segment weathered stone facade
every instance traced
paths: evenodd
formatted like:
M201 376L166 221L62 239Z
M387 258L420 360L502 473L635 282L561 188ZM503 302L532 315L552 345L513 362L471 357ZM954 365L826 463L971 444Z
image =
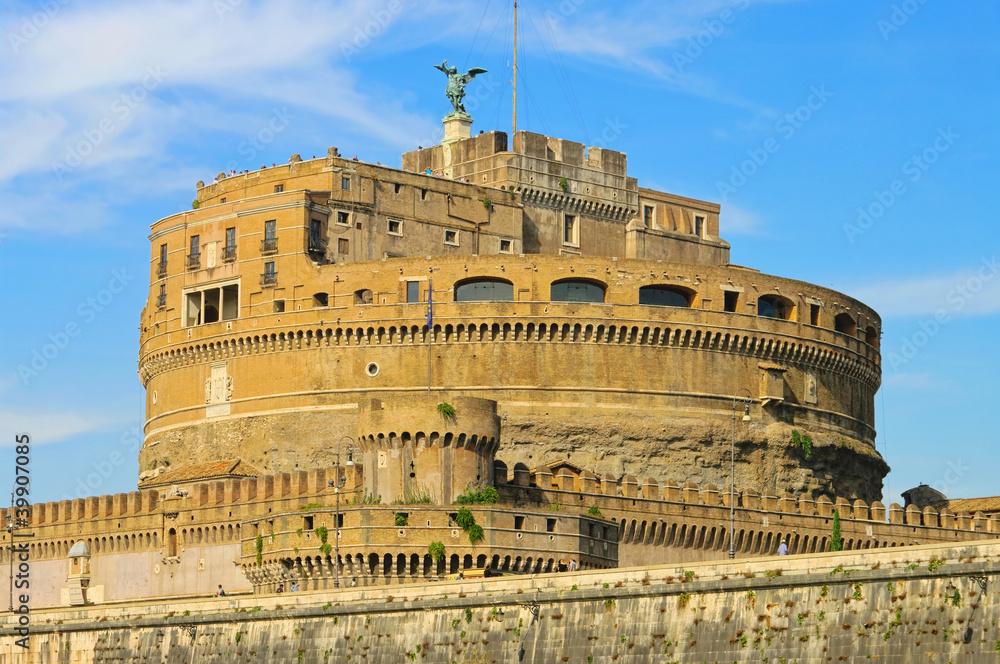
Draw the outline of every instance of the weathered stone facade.
M996 585L1000 578L1000 550L995 542L712 563L427 584L398 587L291 593L266 597L164 600L122 605L110 616L102 606L35 611L29 651L0 653L0 663L21 664L62 661L89 664L129 661L154 663L276 661L310 664L350 661L385 662L412 661L446 664L454 662L782 662L814 663L876 661L891 664L923 664L927 662L994 662L1000 649L1000 606Z
M357 435L359 402L408 396L428 387L444 402L466 395L498 402L500 459L542 462L564 454L580 466L617 474L651 474L720 485L727 477L734 392L751 390L753 424L737 426L737 481L740 488L774 492L825 493L877 501L888 468L874 448L874 395L880 385L879 316L868 307L835 291L728 264L729 245L719 237L719 206L639 187L627 174L625 154L518 131L508 152L506 135L494 132L404 155L402 170L344 159L332 148L327 157L225 178L198 189L199 208L153 224L150 298L143 313L139 372L147 393L146 439L140 458L142 481L186 464L238 458L266 472L290 472L333 464L330 441ZM815 452L807 460L789 443L793 427L812 437ZM434 329L426 328L427 301L432 287Z

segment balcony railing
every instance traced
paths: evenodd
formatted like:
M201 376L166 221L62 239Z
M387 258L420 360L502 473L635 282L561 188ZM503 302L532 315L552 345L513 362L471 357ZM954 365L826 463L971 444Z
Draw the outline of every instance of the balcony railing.
M232 262L236 260L237 253L236 250L236 246L225 246L222 251L222 258L223 262Z
M166 294L164 293L158 295L157 300L157 308L161 309L165 308L166 302Z
M158 278L164 278L167 274L167 262L163 261L158 264L157 269L157 274Z
M265 255L277 253L278 249L277 242L277 238L266 238L261 241L261 248L260 250L262 255Z
M326 240L318 236L310 236L308 243L308 252L314 254L325 254L327 246Z
M194 253L188 255L186 265L188 270L194 270L200 268L200 253Z
M260 282L261 287L272 287L277 285L277 277L276 272L266 272L262 274L261 273Z

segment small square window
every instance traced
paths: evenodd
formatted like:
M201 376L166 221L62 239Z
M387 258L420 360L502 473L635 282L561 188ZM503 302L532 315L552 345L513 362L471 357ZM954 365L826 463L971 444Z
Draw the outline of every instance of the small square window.
M274 186L274 193L280 193L284 191L284 186L283 184L279 184Z
M350 178L345 176L346 177L342 177L342 190L350 190L351 186L351 182Z
M339 238L338 241L338 253L345 254L349 254L349 240L345 238Z
M395 219L388 219L388 233L392 235L402 236L402 224L401 220Z
M555 532L556 528L556 518L546 518L546 531L552 533L550 532Z
M337 211L336 224L346 225L350 225L350 220L349 213L342 211Z
M406 284L406 303L415 303L420 302L420 282L414 281L408 281Z
M445 230L444 235L444 240L445 244L451 245L458 246L459 242L458 241L457 231L453 230Z
M220 200L220 203L224 203L227 202L227 198L226 197L222 197Z
M514 530L522 530L524 526L524 522L525 518L524 516L514 516Z
M739 293L735 291L730 291L724 291L724 310L727 312L737 312L738 299Z
M499 250L502 253L512 253L512 241L507 239L500 239Z
M273 300L273 313L281 313L285 311L285 300Z

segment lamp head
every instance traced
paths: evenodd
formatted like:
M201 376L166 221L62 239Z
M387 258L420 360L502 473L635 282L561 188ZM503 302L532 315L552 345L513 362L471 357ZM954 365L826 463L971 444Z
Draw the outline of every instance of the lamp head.
M748 403L744 405L744 414L742 418L743 423L744 422L750 422L752 418L751 417L749 411L749 405Z
M347 461L345 465L348 466L354 466L355 464L353 460L353 450L349 446L348 451L348 457Z

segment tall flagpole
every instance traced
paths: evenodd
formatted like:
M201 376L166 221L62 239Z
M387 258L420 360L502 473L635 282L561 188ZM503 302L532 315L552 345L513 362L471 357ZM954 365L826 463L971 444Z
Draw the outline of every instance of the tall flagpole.
M431 389L432 346L433 340L433 320L432 285L432 279L428 278L428 305L427 309L428 347L428 365L427 378L428 382L427 387L428 392L430 395Z
M516 133L517 86L517 31L518 5L516 0L514 2L514 37L513 44L514 48L513 69L513 128L512 135Z

